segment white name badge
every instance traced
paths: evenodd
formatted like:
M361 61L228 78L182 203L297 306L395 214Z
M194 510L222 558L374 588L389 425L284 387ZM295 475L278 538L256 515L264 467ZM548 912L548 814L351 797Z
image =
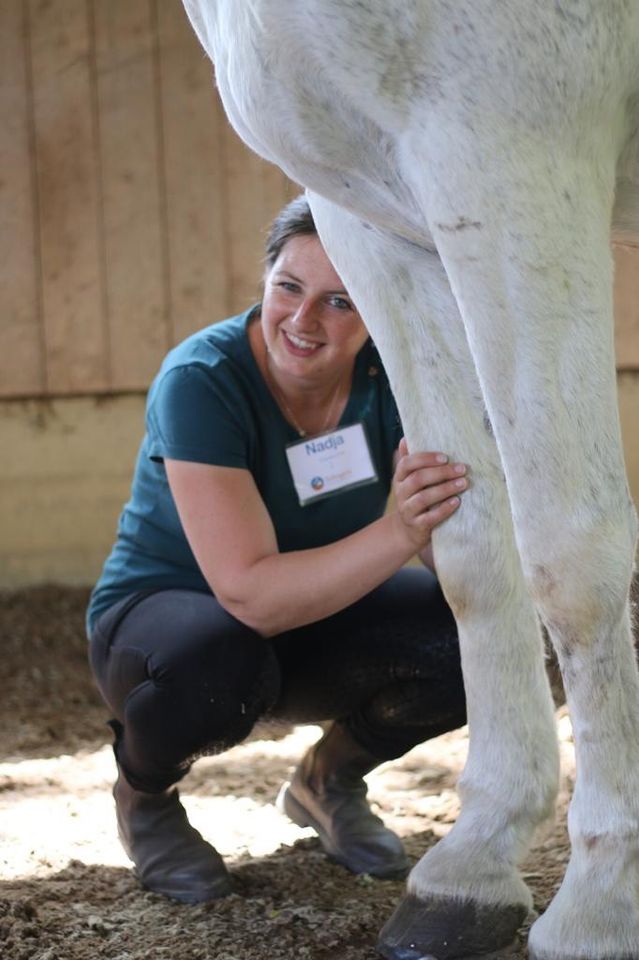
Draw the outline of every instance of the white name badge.
M302 506L317 500L354 487L372 483L378 480L362 422L353 425L303 440L287 446L286 453L297 495Z

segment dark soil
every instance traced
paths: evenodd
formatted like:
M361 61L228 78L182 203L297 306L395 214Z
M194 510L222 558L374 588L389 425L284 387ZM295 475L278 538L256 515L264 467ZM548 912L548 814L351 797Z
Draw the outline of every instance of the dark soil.
M0 955L3 960L139 960L143 958L199 960L379 960L374 948L377 934L402 894L404 884L354 876L326 860L310 831L297 829L276 812L273 805L279 786L318 731L314 727L280 731L277 739L258 731L251 741L221 756L200 761L183 783L182 794L192 819L226 857L237 892L221 901L195 907L180 906L141 889L116 838L110 789L114 771L104 708L93 686L87 664L83 620L88 590L46 587L0 596L0 639L2 646L0 801L3 843L0 855ZM450 828L459 810L454 785L465 758L465 729L417 748L400 761L383 766L370 777L370 795L386 822L401 834L414 861ZM575 767L568 719L560 710L559 725L564 774L557 821L523 866L539 910L544 908L561 879L568 853L564 814ZM516 958L527 956L523 943Z

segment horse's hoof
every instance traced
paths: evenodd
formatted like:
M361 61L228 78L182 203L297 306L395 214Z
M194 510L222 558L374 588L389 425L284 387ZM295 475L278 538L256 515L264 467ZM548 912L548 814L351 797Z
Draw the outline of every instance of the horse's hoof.
M422 900L409 893L402 900L380 934L377 950L386 960L491 960L507 956L512 952L517 931L528 915L528 907L523 905L496 906L439 897Z

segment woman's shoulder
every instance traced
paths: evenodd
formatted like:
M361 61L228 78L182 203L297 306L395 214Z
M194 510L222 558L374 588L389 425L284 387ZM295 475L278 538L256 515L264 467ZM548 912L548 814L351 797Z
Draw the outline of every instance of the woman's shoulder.
M256 308L252 307L242 313L210 325L195 332L169 351L162 364L158 376L162 376L172 369L193 365L212 370L221 365L237 365L241 367L248 367L248 355L247 325Z
M260 394L256 382L259 378L248 341L247 326L256 308L252 309L197 331L170 351L150 387L147 398L147 425L175 420L183 422L202 415L203 410L222 416L251 423L253 417L254 395Z
M146 422L148 441L148 455L153 461L168 458L220 465L246 467L255 434L255 390L250 358L244 356L247 350L246 324L251 314L247 312L201 330L189 337L168 354L148 393L146 408Z

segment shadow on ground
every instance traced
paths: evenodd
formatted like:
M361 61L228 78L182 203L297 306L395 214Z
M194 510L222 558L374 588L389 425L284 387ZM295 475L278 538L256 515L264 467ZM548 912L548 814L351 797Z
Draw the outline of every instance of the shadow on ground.
M403 890L403 883L356 878L324 859L315 840L303 840L273 855L230 865L236 892L223 900L193 907L176 904L141 889L130 870L71 861L65 869L44 879L29 879L0 883L0 953L4 960L77 960L175 957L177 952L181 960L298 960L375 960L374 944L381 923L391 912Z

